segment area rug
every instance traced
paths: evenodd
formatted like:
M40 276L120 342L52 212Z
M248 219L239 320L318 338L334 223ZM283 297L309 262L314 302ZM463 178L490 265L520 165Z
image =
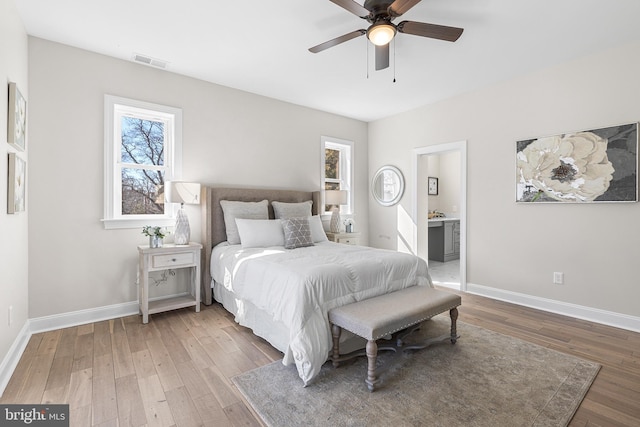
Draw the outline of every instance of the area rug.
M310 386L303 387L295 366L283 366L281 360L234 377L233 381L267 426L447 426L564 426L568 424L601 367L597 364L458 321L458 344L443 343L426 349L404 353L392 368L383 375L381 385L371 394L365 385L366 357L359 358L336 369L328 361ZM425 323L419 333L424 337L438 336L449 331L449 316L440 315ZM393 356L392 352L380 352L380 361Z

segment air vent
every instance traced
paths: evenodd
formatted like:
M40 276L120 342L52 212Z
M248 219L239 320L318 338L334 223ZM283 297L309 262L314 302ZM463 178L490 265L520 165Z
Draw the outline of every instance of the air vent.
M150 57L145 55L134 53L132 59L136 62L140 63L157 68L166 69L168 62Z

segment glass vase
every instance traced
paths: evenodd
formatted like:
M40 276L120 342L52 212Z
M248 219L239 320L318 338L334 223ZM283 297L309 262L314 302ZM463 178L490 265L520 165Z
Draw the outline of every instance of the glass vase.
M149 236L149 247L152 248L159 248L163 246L163 238L156 236Z

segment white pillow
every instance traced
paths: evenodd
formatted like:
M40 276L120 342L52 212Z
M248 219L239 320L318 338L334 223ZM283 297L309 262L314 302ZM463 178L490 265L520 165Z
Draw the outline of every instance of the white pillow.
M326 234L323 227L322 221L319 215L309 217L309 224L311 229L311 233L312 239L314 243L328 241Z
M248 202L221 200L220 203L223 211L228 244L240 244L241 242L237 227L236 220L237 218L248 219L268 219L268 201L264 200L259 202Z
M312 214L312 201L308 201L295 203L290 203L274 201L273 200L272 204L274 211L274 215L276 219L296 218L305 217L310 217Z
M275 246L284 246L284 234L281 220L269 220L257 219L259 220L237 218L236 222L241 242L242 248L257 248Z

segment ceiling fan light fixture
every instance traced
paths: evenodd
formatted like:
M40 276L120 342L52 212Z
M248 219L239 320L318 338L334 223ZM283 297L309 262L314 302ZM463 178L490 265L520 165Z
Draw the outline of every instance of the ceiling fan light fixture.
M373 24L367 31L367 37L374 45L379 46L383 46L389 43L394 37L396 33L396 29L394 25L385 21Z

